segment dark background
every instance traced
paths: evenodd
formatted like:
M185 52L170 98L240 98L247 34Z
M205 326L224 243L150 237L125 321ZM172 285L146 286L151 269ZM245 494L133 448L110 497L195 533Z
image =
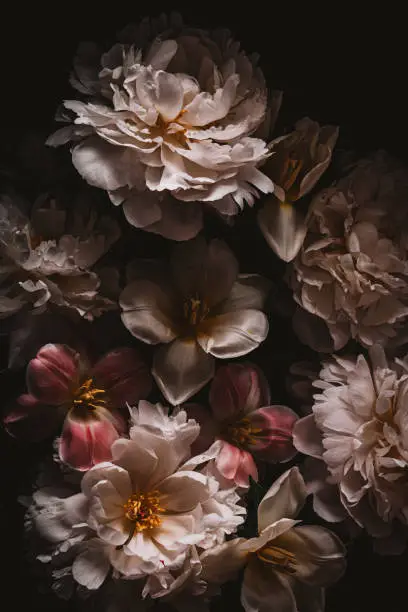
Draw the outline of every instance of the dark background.
M407 90L408 77L406 43L402 30L404 22L402 10L396 12L391 4L381 3L378 10L371 4L361 11L343 4L325 3L322 9L303 4L253 0L244 3L191 1L187 3L151 2L84 2L31 3L27 6L17 3L3 4L1 45L0 136L0 164L7 164L14 159L20 142L31 129L52 132L54 112L61 100L73 94L68 82L71 61L79 40L94 40L109 46L114 40L115 32L123 26L148 14L154 16L163 11L180 10L187 24L204 27L224 26L230 28L246 50L260 53L262 67L270 86L285 91L281 120L287 127L306 114L322 123L341 125L339 147L364 152L381 147L406 160L408 95ZM23 511L15 501L28 479L28 465L33 462L31 450L0 435L0 606L5 605L7 592L13 609L65 612L69 606L50 596L38 594L36 580L29 572L23 556L22 533ZM363 612L376 611L399 612L407 609L406 597L408 568L408 557L382 558L373 554L369 543L362 540L353 548L346 577L328 593L327 612ZM227 608L226 599L217 609Z

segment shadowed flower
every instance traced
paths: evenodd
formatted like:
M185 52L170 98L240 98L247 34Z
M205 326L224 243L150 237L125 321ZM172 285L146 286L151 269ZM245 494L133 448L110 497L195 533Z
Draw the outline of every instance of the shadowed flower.
M377 343L384 345L394 338L408 316L408 244L406 228L406 204L408 196L408 170L385 154L379 153L372 157L359 162L350 174L332 187L323 191L316 196L309 211L308 232L300 252L293 264L290 280L295 299L300 306L297 315L296 326L305 342L309 337L315 349L327 351L327 339L331 341L331 352L339 350L352 338L367 347ZM322 349L312 339L321 337ZM302 332L302 327L311 329L309 333ZM323 330L329 331L326 339Z
M269 462L285 462L293 458L297 452L292 443L292 428L298 417L289 407L278 405L270 405L270 395L267 382L262 372L253 364L230 364L219 367L210 389L210 403L212 415L204 407L193 404L186 407L187 413L201 424L200 435L194 447L197 452L209 447L215 438L222 441L221 451L215 462L215 466L223 477L242 487L249 486L249 476L258 481L258 473L254 457Z
M34 359L30 361L27 371L28 394L20 395L15 406L4 418L6 428L11 435L28 439L41 439L53 434L63 421L62 435L59 441L59 456L62 461L79 470L87 470L95 464L111 457L110 448L113 443L125 429L125 421L119 410L128 403L133 403L149 394L151 386L151 378L147 368L135 350L128 348L113 350L91 367L83 357L65 345L48 344L42 347Z
M240 600L246 612L271 612L275 610L290 612L324 612L324 588L334 583L343 575L345 568L345 549L338 537L327 529L312 525L300 525L296 518L306 500L306 488L296 466L285 473L273 484L260 503L258 509L258 524L259 536L250 539L236 538L202 553L199 558L167 591L179 597L179 590L186 589L191 592L190 605L194 606L194 595L203 594L203 588L197 592L197 586L205 584L209 588L235 578L238 572L245 567ZM166 595L165 590L155 596Z
M73 141L72 161L79 173L92 185L107 190L113 204L122 204L126 218L134 226L177 240L185 240L194 237L201 230L203 203L213 206L221 215L236 215L247 201L251 206L259 191L266 193L273 192L273 182L257 168L269 154L267 144L253 133L264 124L267 108L267 92L262 72L256 65L256 56L248 57L225 29L211 32L184 27L180 20L163 18L160 23L145 21L138 27L129 27L122 37L125 44L117 44L105 54L90 45L83 45L76 60L75 73L71 82L78 90L87 95L87 102L69 100L64 102L64 107L75 115L73 124L56 132L47 142L54 146Z
M65 209L45 194L34 203L28 218L21 209L29 207L21 198L3 195L0 202L0 318L9 316L29 306L37 313L43 312L50 303L75 310L82 316L90 319L115 306L112 301L99 295L100 279L96 273L89 270L108 250L119 237L120 231L116 221L107 217L98 217L85 199L79 198Z
M238 264L233 254L224 242L213 239L208 245L202 237L198 238L175 247L170 264L143 274L126 287L120 297L123 323L135 337L150 344L165 344L155 352L152 373L164 396L173 405L183 403L205 385L214 376L214 358L228 359L244 355L255 349L267 337L268 321L262 309L267 290L267 281L258 275L238 275Z
M305 211L300 210L295 203L309 193L329 166L338 135L338 128L331 126L320 127L318 123L313 121L308 118L304 118L296 124L294 131L287 135L274 139L269 145L272 152L271 156L262 168L263 172L273 180L275 186L273 195L267 197L264 205L258 213L258 219L259 225L269 246L275 251L280 258L287 262L293 260L302 245L306 232Z
M379 552L400 552L406 546L408 517L408 405L407 401L408 379L407 361L388 364L382 348L376 345L370 349L370 361L362 355L356 357L335 357L324 364L319 377L313 385L322 392L314 396L313 413L299 420L294 428L294 442L298 450L309 456L306 465L305 477L310 490L314 495L314 510L326 520L334 522L350 517L373 537Z

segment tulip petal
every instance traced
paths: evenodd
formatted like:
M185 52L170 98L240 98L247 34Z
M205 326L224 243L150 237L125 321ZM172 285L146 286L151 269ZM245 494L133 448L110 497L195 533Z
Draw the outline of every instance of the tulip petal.
M293 467L280 476L273 484L260 503L258 507L258 528L260 533L270 525L282 518L295 518L305 503L307 495L305 484L301 475L297 467Z
M91 374L95 380L96 386L100 387L108 393L110 399L115 407L125 406L127 403L131 405L148 396L151 390L152 385L152 381L150 373L147 367L136 350L129 348L121 348L110 352L95 364Z
M214 375L214 360L202 350L194 339L176 339L170 344L162 347L155 353L152 371L153 376L166 399L173 405L181 404L200 390Z
M62 404L70 399L71 390L77 382L79 373L78 365L79 361L79 355L74 351L65 345L47 344L41 348L34 359L30 361L27 370L27 386L31 394L44 403L54 405Z
M241 487L248 487L250 484L249 478L251 477L254 481L258 482L258 471L254 460L252 456L249 452L241 450L240 453L240 458L238 467L234 478L234 482Z
M268 279L257 274L243 274L238 276L237 281L233 284L229 295L220 308L220 312L229 312L237 310L242 310L251 309L262 310L265 304L266 299L271 287L271 283Z
M189 419L194 419L200 426L200 432L198 438L193 443L191 447L192 456L198 455L210 448L214 441L218 430L217 426L209 410L198 404L191 403L183 405L183 408L186 412Z
M176 283L183 296L187 299L197 296L205 301L207 307L210 308L227 298L238 275L238 262L229 247L222 240L212 240L208 245L203 237L200 236L192 240L177 246L173 253L172 264L173 275Z
M24 394L17 399L16 404L4 417L3 422L6 430L11 436L25 440L32 441L40 441L52 435L56 430L61 419L60 414L55 406L46 405L39 401L33 395Z
M233 480L239 467L241 458L241 450L237 447L223 440L221 449L219 454L216 460L216 466L220 473L228 480Z
M101 462L110 460L112 456L111 449L112 444L119 436L117 429L112 422L108 419L80 421L75 419L68 415L65 421L61 437L59 443L59 454L61 461L80 471L85 471L90 469L94 465Z
M122 311L122 320L124 324L133 336L149 344L167 343L172 341L176 336L173 323L174 317L173 308L173 303L168 294L163 291L160 286L153 282L146 280L135 280L125 287L121 295L119 300Z
M252 453L256 453L258 457L265 461L272 462L282 462L289 461L296 455L297 451L293 444L292 435L293 426L298 419L297 414L288 407L279 405L261 408L248 415L252 428L258 432L254 434L255 442L249 446Z
M221 314L213 318L206 319L200 326L197 340L205 352L213 355L218 358L235 358L246 354L257 348L259 345L267 336L269 327L267 318L265 314L257 310L248 309Z
M269 389L267 381L261 370L255 364L234 364L222 365L217 371L210 389L210 404L215 418L219 421L230 420L251 412L255 410L269 401Z
M271 602L273 602L273 608L282 612L297 612L298 609L294 595L289 585L284 576L277 572L273 571L255 558L248 565L245 570L241 595L241 602L246 612L270 612L271 608Z
M305 221L305 216L295 208L292 204L280 202L273 195L258 213L258 222L261 230L270 248L285 262L290 262L295 258L303 243L307 229Z

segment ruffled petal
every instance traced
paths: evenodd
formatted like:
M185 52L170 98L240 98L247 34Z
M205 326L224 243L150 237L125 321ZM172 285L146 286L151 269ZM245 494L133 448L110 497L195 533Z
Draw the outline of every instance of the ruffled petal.
M198 504L205 502L209 496L209 492L207 478L203 475L197 472L186 471L175 472L160 483L160 502L166 509L166 511L181 513L185 513L190 512L196 508Z

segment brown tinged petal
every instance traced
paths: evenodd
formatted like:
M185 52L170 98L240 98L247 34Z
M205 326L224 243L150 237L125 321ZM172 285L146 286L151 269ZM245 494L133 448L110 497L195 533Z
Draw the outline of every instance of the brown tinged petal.
M59 405L69 400L71 395L72 390L78 382L79 376L79 354L74 351L65 345L47 344L40 349L34 359L30 361L27 370L27 385L29 392L33 395L40 401L46 404Z
M225 313L203 321L199 327L197 340L204 351L213 355L218 358L234 358L245 355L258 347L259 345L267 336L269 327L266 315L258 310L248 309Z
M110 399L115 407L136 404L139 400L144 399L149 395L152 385L152 379L149 370L137 351L131 348L121 348L112 351L98 361L92 370L91 375L95 380L96 386L100 387L108 393Z
M214 361L212 357L204 352L194 339L187 338L183 339L178 338L171 343L158 349L154 357L152 372L154 378L165 398L173 405L181 404L200 390L214 375Z
M175 338L177 333L174 328L173 309L173 303L172 296L164 292L160 286L155 283L148 280L135 280L125 287L121 295L119 300L122 311L122 321L131 334L142 341L151 344L166 343L170 342Z

